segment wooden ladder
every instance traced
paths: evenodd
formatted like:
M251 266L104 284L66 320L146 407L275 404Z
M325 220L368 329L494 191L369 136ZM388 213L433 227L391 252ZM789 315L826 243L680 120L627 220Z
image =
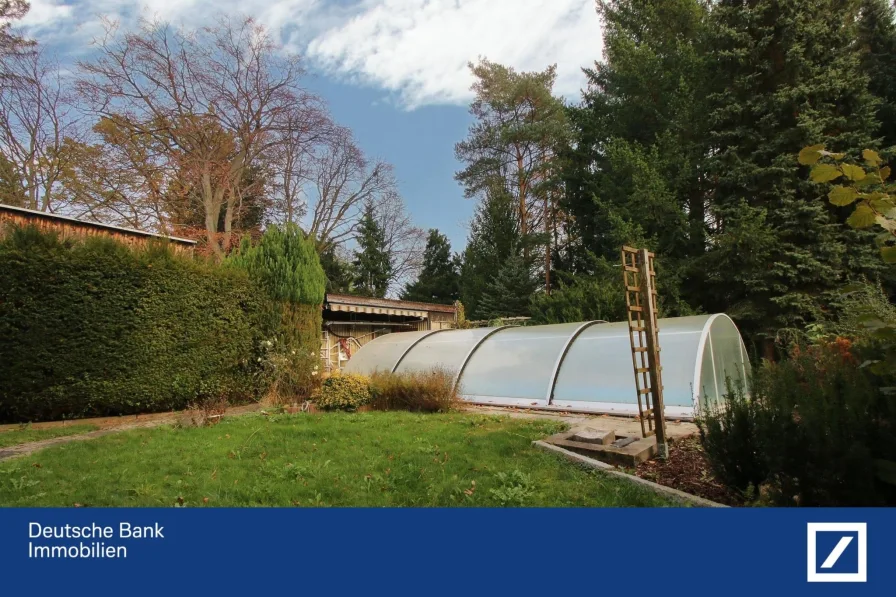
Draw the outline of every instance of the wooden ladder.
M656 435L660 455L666 458L667 452L663 403L663 392L659 349L657 317L657 298L655 282L654 254L646 250L623 246L621 253L629 332L640 422L643 438Z

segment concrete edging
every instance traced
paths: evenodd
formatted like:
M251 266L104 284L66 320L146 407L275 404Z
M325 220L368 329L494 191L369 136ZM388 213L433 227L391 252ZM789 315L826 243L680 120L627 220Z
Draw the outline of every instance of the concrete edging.
M532 442L537 448L558 454L569 460L608 475L624 479L628 482L646 487L654 491L665 495L680 503L692 506L725 508L730 507L725 505L647 480L639 477L622 472L612 465L585 456L548 443L540 440Z

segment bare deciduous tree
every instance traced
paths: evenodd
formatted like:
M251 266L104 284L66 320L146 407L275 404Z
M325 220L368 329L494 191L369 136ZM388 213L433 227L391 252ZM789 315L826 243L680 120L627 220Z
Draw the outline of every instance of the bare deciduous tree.
M108 123L113 135L106 141L121 143L123 155L133 156L132 169L142 171L150 160L152 170L163 174L160 185L168 185L176 177L192 186L188 195L199 200L205 213L206 234L213 253L220 258L231 243L233 212L245 193L246 170L270 157L293 132L300 131L308 137L321 120L322 102L299 85L303 72L297 56L282 53L265 29L250 19L232 20L223 16L215 26L192 31L175 29L163 22L142 21L135 32L120 34L113 23L108 23L106 35L98 41L98 56L78 63L81 73L77 88L92 113ZM223 233L218 234L218 224L223 214Z
M421 268L424 249L426 244L427 234L424 230L415 226L400 195L395 192L387 195L375 208L375 218L384 232L386 249L392 264L392 270L389 284L390 294L393 294L407 282L415 278Z
M390 196L396 193L396 183L391 165L382 161L370 162L354 142L349 131L342 128L326 145L321 147L309 165L310 189L313 196L307 233L316 240L321 250L347 242L354 237L365 206L369 202L377 212L386 204Z
M42 211L57 211L65 207L65 197L60 188L60 180L70 164L70 154L67 150L66 139L77 139L80 135L79 116L69 101L66 79L55 60L46 57L41 50L10 56L4 61L5 77L0 94L0 149L14 168L23 188L24 207Z

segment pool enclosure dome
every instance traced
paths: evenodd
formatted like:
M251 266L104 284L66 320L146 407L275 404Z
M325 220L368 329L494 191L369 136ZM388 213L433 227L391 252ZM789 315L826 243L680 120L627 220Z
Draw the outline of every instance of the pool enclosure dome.
M407 332L384 335L366 344L353 356L344 369L346 373L367 375L377 372L418 372L440 367L454 375L463 399L474 403L632 415L638 412L631 346L627 322L609 323L591 321L563 324ZM691 418L698 406L724 396L726 377L736 382L746 380L749 373L749 363L741 336L733 321L725 313L662 319L658 321L666 417Z

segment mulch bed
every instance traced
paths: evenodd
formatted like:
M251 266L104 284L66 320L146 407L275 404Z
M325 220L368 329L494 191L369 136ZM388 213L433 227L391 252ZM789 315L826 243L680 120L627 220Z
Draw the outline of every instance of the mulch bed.
M670 457L666 460L655 459L640 464L635 471L636 475L650 481L720 503L732 506L743 505L743 500L737 493L730 490L716 480L697 436L693 435L680 438L671 438L669 446Z

